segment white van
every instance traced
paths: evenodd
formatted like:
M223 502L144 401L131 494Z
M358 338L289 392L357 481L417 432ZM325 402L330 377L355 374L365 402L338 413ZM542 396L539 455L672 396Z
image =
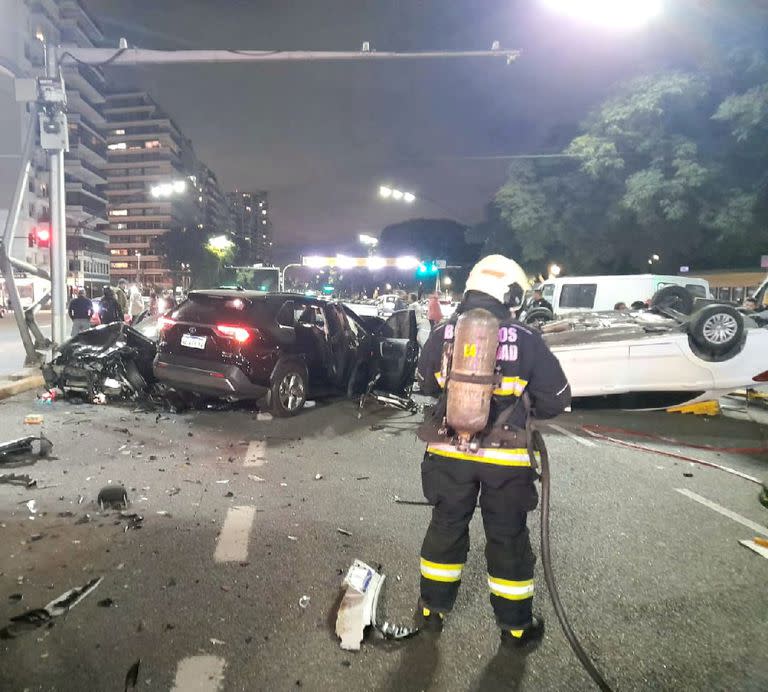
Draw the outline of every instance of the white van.
M553 305L555 316L571 312L598 311L613 310L616 304L622 302L630 307L633 302L649 300L658 290L667 286L675 285L684 287L696 297L712 298L708 282L703 279L681 276L644 274L640 275L595 276L565 277L547 280L540 285L543 297Z

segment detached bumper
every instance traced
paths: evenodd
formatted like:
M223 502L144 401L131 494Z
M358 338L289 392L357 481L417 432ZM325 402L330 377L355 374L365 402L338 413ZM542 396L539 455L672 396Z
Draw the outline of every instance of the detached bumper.
M166 385L178 390L234 399L259 399L268 392L269 387L253 384L238 366L212 363L205 360L176 355L158 354L153 362L153 371L158 380Z

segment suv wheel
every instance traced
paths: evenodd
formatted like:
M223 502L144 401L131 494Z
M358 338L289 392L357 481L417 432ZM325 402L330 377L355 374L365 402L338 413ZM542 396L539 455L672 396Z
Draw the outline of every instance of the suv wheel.
M744 333L744 321L742 315L734 308L724 305L710 305L703 308L692 316L689 331L692 339L698 347L718 356L728 353L740 342Z
M273 413L280 417L288 417L296 415L303 407L306 401L306 376L303 369L299 365L289 363L279 366L274 375L271 390L271 398Z

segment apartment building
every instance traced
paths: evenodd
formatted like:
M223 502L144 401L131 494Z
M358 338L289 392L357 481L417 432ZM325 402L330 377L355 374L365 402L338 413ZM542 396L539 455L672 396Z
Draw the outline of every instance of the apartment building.
M263 264L267 265L271 264L273 256L273 242L268 193L264 191L252 192L244 192L237 190L227 195L232 216L233 228L233 236L238 248L237 263L242 265Z
M108 161L106 167L109 226L106 232L108 236L112 279L116 281L122 278L165 289L179 285L183 266L173 266L167 258L167 234L176 232L203 233L205 229L203 182L200 176L201 167L194 154L191 143L184 137L175 123L145 91L108 94L104 111L108 122L106 133Z

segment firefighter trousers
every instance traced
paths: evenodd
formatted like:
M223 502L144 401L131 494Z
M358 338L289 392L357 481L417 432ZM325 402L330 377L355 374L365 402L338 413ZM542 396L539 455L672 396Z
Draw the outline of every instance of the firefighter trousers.
M422 484L425 497L434 506L431 520L421 549L421 598L424 605L432 611L444 613L450 611L456 599L469 549L469 526L479 497L486 538L486 559L491 603L499 626L505 629L523 629L532 622L533 581L535 560L526 524L527 512L537 507L538 497L534 483L535 473L529 468L507 468L475 461L451 459L427 453L422 464Z

